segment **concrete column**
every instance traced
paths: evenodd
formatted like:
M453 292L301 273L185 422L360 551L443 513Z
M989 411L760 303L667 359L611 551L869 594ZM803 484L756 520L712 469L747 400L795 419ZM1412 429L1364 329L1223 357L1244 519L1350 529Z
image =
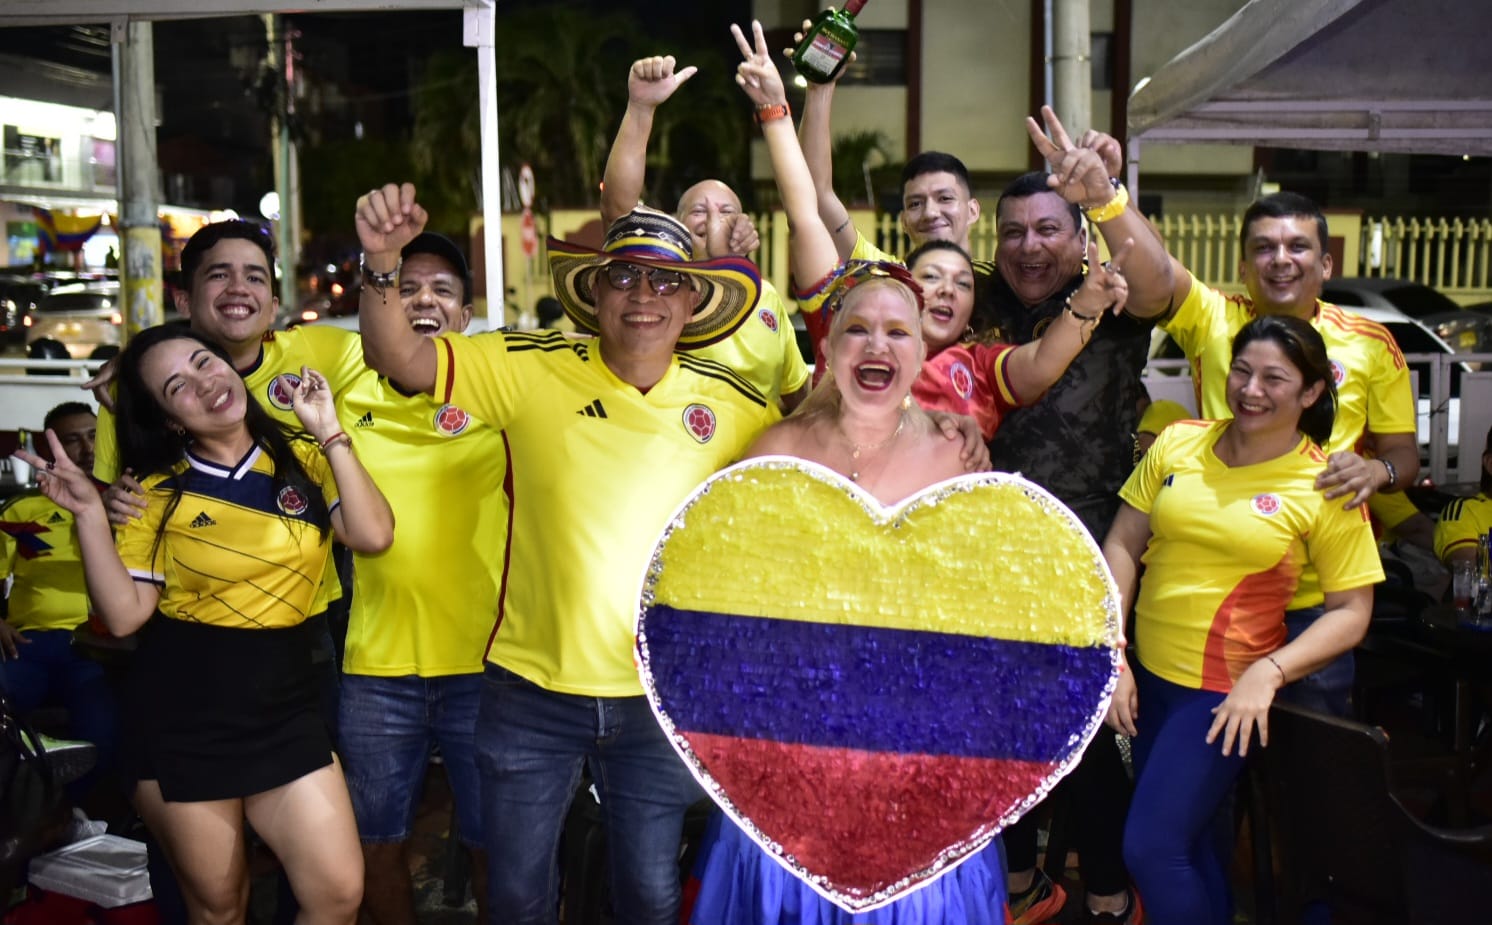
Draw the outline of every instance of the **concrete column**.
M120 169L119 176L120 225L123 231L121 270L126 337L163 321L162 242L158 219L159 202L152 23L135 21L115 24L113 31L114 50L117 60L116 97Z
M1092 126L1090 10L1090 0L1052 0L1053 85L1053 107L1063 124L1074 138Z

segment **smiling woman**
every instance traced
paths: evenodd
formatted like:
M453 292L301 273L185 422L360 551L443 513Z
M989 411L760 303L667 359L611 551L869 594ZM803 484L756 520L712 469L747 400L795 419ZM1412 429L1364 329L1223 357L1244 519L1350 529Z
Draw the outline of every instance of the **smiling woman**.
M163 845L177 872L191 920L242 918L248 874L238 848L246 815L284 862L306 917L351 923L355 916L362 884L361 857L347 791L320 713L313 654L318 623L308 620L333 535L356 551L377 552L392 542L392 515L340 429L328 386L318 372L304 369L291 399L304 432L286 432L248 394L226 353L178 325L162 325L139 333L120 356L116 424L121 463L141 476L145 514L122 525L115 545L101 497L84 471L67 460L56 435L48 432L55 463L24 455L38 470L38 484L47 497L74 514L89 595L100 618L114 635L141 634L126 690L125 767L137 809ZM208 269L201 277L226 280L225 293L244 277L237 269Z

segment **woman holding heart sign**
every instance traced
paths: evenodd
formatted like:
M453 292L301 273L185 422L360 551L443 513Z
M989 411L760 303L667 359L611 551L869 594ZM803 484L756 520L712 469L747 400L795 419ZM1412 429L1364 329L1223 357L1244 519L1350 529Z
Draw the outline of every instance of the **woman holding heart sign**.
M795 279L819 281L808 300L817 306L826 375L795 413L760 436L745 455L795 457L822 465L857 485L886 508L965 471L957 450L942 438L923 407L974 414L988 438L1004 410L1018 403L1018 396L1035 398L1066 369L1106 310L1123 306L1125 284L1120 273L1100 273L1049 336L1024 348L959 345L974 302L967 255L955 245L925 247L912 269L888 262L854 262L841 267L832 237L819 216L813 184L786 111L782 81L768 54L759 24L754 26L754 49L738 28L732 28L744 58L736 79L755 104L793 230L790 258ZM701 852L698 890L690 921L715 925L874 923L878 925L999 925L1005 921L1006 875L1002 844L995 838L943 876L914 891L889 886L884 894L902 897L852 914L792 875L732 821L717 815ZM938 373L942 387L923 393L930 346L951 352ZM925 294L937 310L934 318L925 313Z
M1163 431L1120 492L1124 502L1104 543L1104 553L1126 604L1134 603L1135 653L1113 696L1108 723L1134 740L1136 787L1125 831L1124 859L1146 903L1147 922L1227 925L1232 915L1226 847L1232 843L1231 816L1219 812L1240 771L1252 737L1268 746L1268 712L1278 689L1326 665L1361 640L1369 623L1373 585L1384 578L1366 513L1328 500L1315 487L1336 410L1333 371L1320 335L1304 320L1278 315L1256 317L1234 339L1226 392L1231 421L1179 421ZM1325 615L1287 643L1285 612L1305 563L1316 566L1325 595Z

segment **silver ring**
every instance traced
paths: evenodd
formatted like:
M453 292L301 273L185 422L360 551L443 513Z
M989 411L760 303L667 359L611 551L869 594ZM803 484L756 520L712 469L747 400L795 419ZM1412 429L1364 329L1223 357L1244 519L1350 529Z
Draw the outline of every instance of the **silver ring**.
M1104 261L1101 266L1105 271L1119 275L1123 275L1122 269L1112 264L1112 261Z

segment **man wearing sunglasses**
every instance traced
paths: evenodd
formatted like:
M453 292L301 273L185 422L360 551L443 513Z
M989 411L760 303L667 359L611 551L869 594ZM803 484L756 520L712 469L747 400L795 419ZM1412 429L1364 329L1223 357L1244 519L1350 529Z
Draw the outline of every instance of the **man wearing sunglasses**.
M613 905L619 922L670 924L678 920L679 886L677 858L684 812L701 794L648 708L631 658L638 584L658 535L678 504L706 477L738 456L754 437L780 416L773 404L727 367L692 355L693 350L728 337L755 310L760 282L754 265L741 258L694 260L689 229L663 213L636 208L613 223L599 251L551 239L548 246L555 291L578 330L598 335L582 341L551 331L419 337L398 310L399 250L422 230L427 216L410 185L389 185L359 198L356 221L367 264L360 305L366 362L406 389L430 393L505 431L512 531L486 664L476 736L488 859L488 905L502 922L551 923L555 918L557 838L584 765L589 763L606 822Z
M785 412L795 407L807 393L810 373L797 345L787 306L776 288L763 279L758 307L732 336L695 351L695 355L713 359L739 373ZM602 221L611 223L639 203L643 192L646 155L656 109L697 71L693 66L677 69L672 55L643 58L633 63L628 74L628 105L606 163L601 202ZM674 216L689 229L695 253L716 257L745 254L756 247L757 236L748 216L743 214L740 199L726 183L708 178L689 187L681 196Z

